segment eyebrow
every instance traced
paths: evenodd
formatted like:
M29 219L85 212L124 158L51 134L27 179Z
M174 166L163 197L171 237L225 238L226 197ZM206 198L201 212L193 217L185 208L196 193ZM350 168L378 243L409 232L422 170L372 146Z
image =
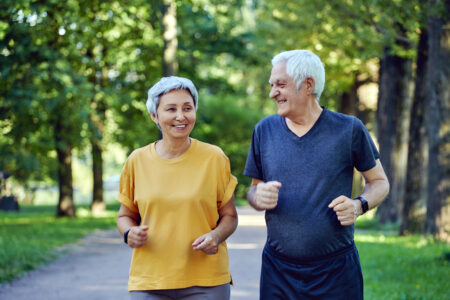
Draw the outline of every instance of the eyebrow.
M280 79L278 79L273 83L276 84L274 83L278 84L282 83L286 83L286 80ZM269 79L268 82L271 86L272 84L270 80Z
M191 106L195 105L189 101L184 102L182 105L193 105ZM176 106L176 104L174 103L169 103L165 104L165 106Z

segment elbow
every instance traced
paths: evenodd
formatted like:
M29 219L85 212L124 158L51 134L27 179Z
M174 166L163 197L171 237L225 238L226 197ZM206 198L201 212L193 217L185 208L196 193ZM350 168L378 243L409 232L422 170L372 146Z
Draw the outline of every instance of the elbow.
M238 216L237 214L234 218L233 227L233 232L237 229L239 221L238 220Z
M387 178L385 178L384 181L384 194L383 199L387 197L386 196L389 194L390 188L390 184Z

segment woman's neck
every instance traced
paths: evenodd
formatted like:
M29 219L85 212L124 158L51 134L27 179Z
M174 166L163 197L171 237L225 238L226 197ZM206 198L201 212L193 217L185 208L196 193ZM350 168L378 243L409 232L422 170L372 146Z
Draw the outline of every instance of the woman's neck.
M187 151L191 143L191 139L188 137L187 139L177 140L172 140L164 139L164 137L160 140L158 140L155 144L155 150L158 155L164 158L169 159L175 158L180 156Z

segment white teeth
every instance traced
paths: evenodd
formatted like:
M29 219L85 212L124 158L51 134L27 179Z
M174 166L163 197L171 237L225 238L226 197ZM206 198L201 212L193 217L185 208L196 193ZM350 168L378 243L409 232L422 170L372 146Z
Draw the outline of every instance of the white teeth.
M185 125L175 125L176 128L184 128L187 126Z

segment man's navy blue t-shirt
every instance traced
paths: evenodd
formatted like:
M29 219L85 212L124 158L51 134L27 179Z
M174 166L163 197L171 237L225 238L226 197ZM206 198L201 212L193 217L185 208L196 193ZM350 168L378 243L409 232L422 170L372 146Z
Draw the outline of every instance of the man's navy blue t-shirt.
M327 206L332 200L341 195L351 197L354 166L360 172L366 171L374 167L379 154L367 130L359 119L339 113L333 112L323 108L322 113L312 128L303 137L298 137L287 127L285 118L278 115L271 115L261 120L255 127L244 173L245 175L265 182L275 180L282 183L279 193L278 205L273 209L266 211L265 216L267 225L268 243L274 251L285 257L301 260L317 258L328 255L350 246L353 242L354 226L341 226L335 212Z

